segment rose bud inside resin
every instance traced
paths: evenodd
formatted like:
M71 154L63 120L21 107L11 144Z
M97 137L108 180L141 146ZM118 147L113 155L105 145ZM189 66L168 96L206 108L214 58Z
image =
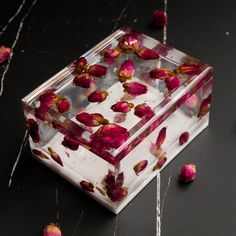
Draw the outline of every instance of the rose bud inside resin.
M152 15L152 25L157 28L162 28L167 25L168 21L168 17L166 13L167 12L165 12L162 10L155 10Z
M81 123L89 127L94 127L102 125L105 125L109 123L110 122L101 115L102 114L96 113L91 114L84 112L81 113L76 116L76 119Z
M131 95L136 96L144 94L148 93L147 92L147 87L144 85L137 82L132 82L130 83L125 83L123 84L124 90L124 92L126 92L130 94Z
M184 144L188 141L189 137L189 132L185 132L181 134L179 138L179 145L183 145Z
M82 57L80 58L74 62L74 65L77 72L77 73L81 74L80 73L87 69L88 65L87 61L85 57Z
M121 40L118 45L122 50L123 51L126 53L128 53L133 52L139 48L140 44L140 42L137 36L133 34L126 34Z
M187 164L183 166L179 175L179 179L185 182L189 182L194 180L196 177L196 166L193 164Z
M139 176L139 173L143 171L147 166L148 165L148 161L147 160L143 160L139 162L133 167L133 169L137 176L138 174Z
M1 46L0 49L0 64L7 60L11 55L12 53L12 49L10 48L4 47L6 46Z
M59 227L57 227L59 226L53 223L50 223L50 224L46 226L43 232L43 236L62 236L62 233Z
M43 152L37 149L33 149L32 152L32 153L42 159L49 159Z
M79 146L79 141L76 139L70 136L64 136L64 138L62 142L62 144L63 146L68 148L74 151L75 150L77 150Z
M134 75L135 71L135 67L132 61L128 59L129 60L125 60L123 64L122 64L117 72L117 74L119 78L120 82L125 82L127 80L131 79Z
M108 93L107 91L95 91L91 93L88 97L88 101L91 102L99 102L99 103L105 100L109 94Z
M172 76L165 79L166 86L169 91L169 92L173 92L178 89L181 85L181 81L178 77Z
M174 70L174 73L177 74L185 74L190 76L197 75L201 73L201 69L199 64L183 64L181 65Z
M132 109L134 105L133 104L126 101L120 101L115 104L111 106L111 109L115 112L127 113Z
M208 97L202 100L199 110L198 117L201 118L207 114L209 112L211 100L211 93Z
M48 150L53 160L59 164L59 165L63 166L63 164L60 157L58 153L50 147L48 147Z
M84 180L80 182L80 187L81 185L82 189L90 192L94 192L94 185L90 182Z
M63 98L59 100L56 104L57 108L60 113L63 113L68 111L70 107L70 103L69 102L66 98Z
M88 73L82 73L80 74L73 79L73 83L77 86L84 88L89 88L93 80L92 76Z
M157 69L153 69L152 72L151 70L149 74L151 78L162 80L166 79L168 77L173 74L170 70L163 68L155 68Z
M90 66L88 70L89 74L96 77L101 77L105 75L106 75L107 71L107 68L104 66L97 64L93 64L95 65Z
M105 58L109 58L110 59L119 57L121 55L121 51L120 48L116 47L117 48L108 48L104 49L103 54L103 55Z
M142 118L150 119L154 114L154 113L151 107L149 106L145 103L137 105L134 109L134 113L137 117Z
M160 57L159 54L152 50L147 48L139 48L139 49L135 51L135 53L140 59L147 60L154 60L159 58Z
M164 142L166 138L166 133L167 127L163 127L160 131L157 137L156 142L157 149L159 149Z
M33 119L31 118L27 120L27 125L29 134L32 139L34 143L39 143L40 141L39 128L38 123Z

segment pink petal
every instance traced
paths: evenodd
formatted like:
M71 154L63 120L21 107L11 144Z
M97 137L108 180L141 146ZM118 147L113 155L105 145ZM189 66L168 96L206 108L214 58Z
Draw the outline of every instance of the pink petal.
M7 60L11 55L12 53L12 49L10 48L4 47L6 46L1 46L0 49L0 64Z
M59 226L53 223L51 223L45 227L43 232L43 236L62 236L62 233L59 227L57 227Z
M143 171L147 166L148 165L148 161L147 160L143 160L139 162L133 167L133 169L137 176L138 174L139 176L139 173Z
M64 136L64 141L63 139L62 144L65 148L66 147L72 150L77 150L79 146L79 144L80 144L78 140L70 136Z
M87 69L88 65L87 61L85 57L82 57L80 58L74 62L74 65L78 74L79 74Z
M189 182L194 180L196 177L196 166L193 164L188 164L183 166L179 175L179 179L185 182Z
M154 113L151 107L149 106L145 103L137 105L134 109L134 113L137 117L141 118L150 119L154 114Z
M118 45L122 50L126 53L132 52L138 49L140 45L140 42L137 36L133 34L126 34L121 40Z
M130 94L131 95L137 96L138 95L146 94L147 92L147 87L144 85L136 82L132 82L130 83L125 83L123 84L124 90L124 92L126 92Z
M57 108L60 113L63 113L68 111L70 107L70 103L69 102L66 98L63 98L56 103Z
M163 165L164 165L167 160L167 157L163 156L161 156L153 168L153 172L154 171L158 169L161 169Z
M189 132L185 132L181 134L179 138L179 145L183 145L184 144L188 141L189 137Z
M81 113L76 116L76 119L81 123L89 127L94 127L107 124L109 123L108 120L105 119L101 114L95 113L91 114L84 112Z
M159 58L159 54L154 51L150 49L145 48L141 48L137 50L136 49L135 53L138 57L144 60L152 60L157 59Z
M196 64L183 64L175 69L174 72L174 73L179 74L185 74L190 76L197 75L201 73L201 69L200 65L195 63Z
M115 104L111 106L111 109L115 112L117 112L128 113L134 105L133 104L126 101L120 101Z
M32 139L34 143L39 143L40 141L39 128L38 123L33 119L31 118L27 120L27 125L29 134Z
M95 91L91 93L88 97L88 101L91 102L99 102L99 103L105 100L109 94L108 93L107 91Z
M83 88L89 88L93 80L90 74L86 73L82 73L80 74L74 78L73 83L77 86L79 86Z
M90 182L84 180L80 182L80 185L82 188L83 189L90 192L94 192L94 185Z
M155 10L153 13L152 18L152 22L153 26L157 27L158 28L162 28L167 25L168 21L168 17L166 13L167 12L165 12L161 10Z
M172 92L178 89L181 85L181 81L178 77L172 76L167 78L166 77L165 81L167 89L171 92Z
M107 71L107 68L104 66L97 64L93 64L95 65L90 66L88 72L89 70L89 74L96 77L101 77L105 75L106 75Z
M157 79L163 80L167 78L168 77L173 74L170 70L163 68L156 68L158 69L154 69L151 71L150 71L149 75L150 73L150 77Z
M120 56L121 55L121 51L120 48L111 48L113 49L109 48L105 48L107 49L104 49L103 54L105 58L110 58L108 59L115 58L116 58Z
M43 152L37 149L33 149L32 152L32 153L42 159L49 159Z
M63 166L62 160L61 159L59 155L50 147L48 147L48 150L53 160L59 164L59 165Z
M166 131L167 127L163 127L160 131L156 140L156 145L158 149L159 149L164 142L166 138Z
M160 147L157 147L157 145L153 143L151 143L150 151L151 153L152 154L156 157L160 157L161 155L161 151Z
M119 78L120 82L124 82L129 79L131 79L134 75L135 71L135 67L132 61L128 59L129 60L125 60L123 64L120 67L117 73L117 74Z

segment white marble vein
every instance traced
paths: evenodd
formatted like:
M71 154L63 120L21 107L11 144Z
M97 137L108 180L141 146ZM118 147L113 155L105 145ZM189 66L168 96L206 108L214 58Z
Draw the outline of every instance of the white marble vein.
M7 23L0 31L0 38L2 34L3 34L10 24L17 16L21 11L25 3L25 0L23 0L21 4L19 6L17 10L9 19Z
M59 219L59 207L58 194L58 190L57 187L55 192L56 206L56 217L58 221Z
M160 209L160 171L158 171L156 179L157 183L157 192L156 207L156 213L157 217L156 224L156 236L160 236L161 234L161 224Z
M21 155L23 148L27 142L28 140L28 130L26 130L20 146L20 148L15 162L14 163L10 176L8 184L8 188L10 188L12 181L13 176L18 163L21 156Z
M83 209L81 213L81 214L79 218L80 219L78 219L73 231L72 236L75 236L79 225L81 223L83 216Z
M26 13L21 20L17 31L15 39L11 47L13 52L12 53L8 60L8 62L3 72L1 79L0 95L1 97L3 92L4 86L4 81L5 77L10 65L11 61L13 57L13 55L14 49L17 43L21 33L24 23L25 20L31 11L33 7L37 2L37 0L34 0Z
M118 214L116 217L114 231L113 232L113 236L116 236L116 233L118 225Z
M167 25L165 25L163 29L163 44L166 44L167 38ZM164 0L164 11L167 15L167 4L168 6L167 0Z

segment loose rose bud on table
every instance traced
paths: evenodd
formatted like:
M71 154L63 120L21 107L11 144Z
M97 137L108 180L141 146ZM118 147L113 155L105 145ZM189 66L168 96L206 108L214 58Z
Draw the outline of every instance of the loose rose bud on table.
M51 223L49 224L45 227L43 232L43 236L62 236L62 233L59 227L60 226L55 225L57 224Z
M187 164L183 166L179 175L179 179L184 182L188 182L193 181L196 177L196 166L193 164Z
M4 46L0 46L0 64L7 60L10 56L12 52L12 49Z

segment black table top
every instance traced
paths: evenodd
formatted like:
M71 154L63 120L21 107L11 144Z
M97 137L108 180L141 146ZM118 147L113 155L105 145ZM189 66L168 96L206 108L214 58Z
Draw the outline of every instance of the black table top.
M10 0L1 2L0 24L2 29L19 8L19 14L14 17L0 37L0 45L14 46L14 54L4 77L1 68L1 77L3 81L3 92L0 98L1 115L0 120L1 127L0 138L1 142L0 175L0 236L32 236L41 235L42 228L50 222L59 222L65 236L72 235L92 236L121 235L149 236L156 235L156 180L154 179L117 217L31 157L29 145L26 139L21 151L25 128L21 102L21 98L90 48L121 26L131 26L152 37L162 40L162 30L157 30L150 27L151 14L155 9L164 7L164 2L151 0L143 1L125 0L76 1ZM231 236L235 235L236 207L235 200L236 194L234 185L236 158L236 114L235 110L236 92L236 68L235 64L236 40L236 2L232 0L218 1L214 0L182 1L173 0L168 2L169 23L167 30L167 44L198 58L214 67L215 73L210 122L210 126L200 135L161 172L161 199L162 209L161 228L163 236L187 236L212 235ZM177 180L179 170L184 163L196 163L198 172L197 180L189 185L181 186ZM12 169L15 169L10 188L8 186Z

